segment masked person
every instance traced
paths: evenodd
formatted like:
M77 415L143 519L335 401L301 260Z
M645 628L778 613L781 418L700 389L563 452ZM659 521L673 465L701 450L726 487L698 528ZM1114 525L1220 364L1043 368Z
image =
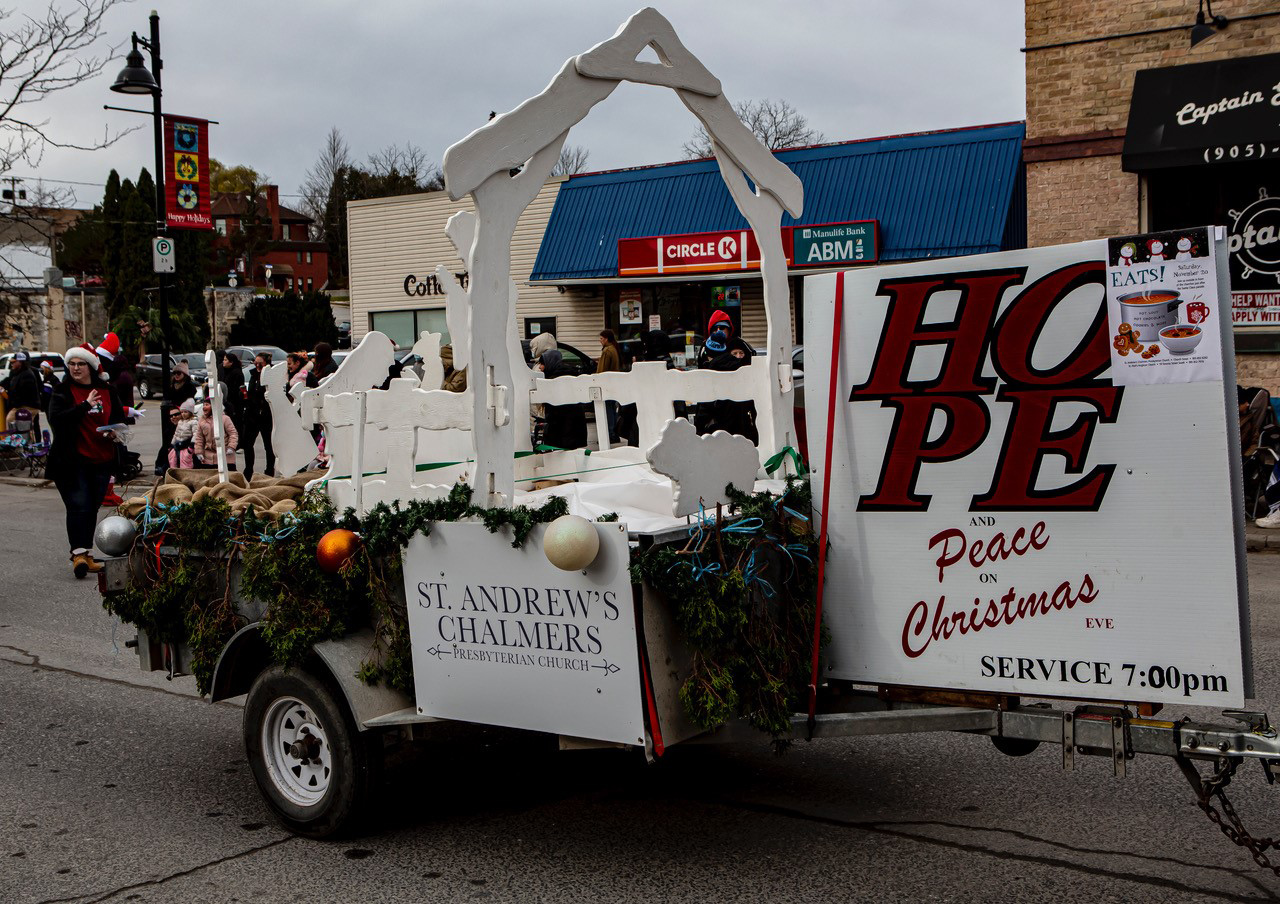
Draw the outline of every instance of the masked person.
M733 371L750 364L753 352L745 342L735 335L731 318L722 310L716 310L709 320L706 340L699 354L697 364L699 369ZM754 444L758 444L754 401L717 400L697 404L697 434L703 435L719 430L748 437Z

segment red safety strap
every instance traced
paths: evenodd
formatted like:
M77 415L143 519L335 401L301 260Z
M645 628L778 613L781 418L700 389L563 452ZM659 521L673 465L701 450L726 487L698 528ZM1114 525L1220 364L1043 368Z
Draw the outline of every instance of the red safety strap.
M812 738L816 722L817 687L819 674L820 645L824 592L824 580L828 530L828 507L831 483L833 444L843 317L844 285L845 274L841 273L837 275L832 333L832 350L830 360L830 380L827 413L821 509L821 522L819 542L815 621L812 648L811 681L809 687L808 726L808 738Z
M655 757L662 757L665 752L665 746L662 735L657 710L655 696L650 676L648 658L646 646L642 636L640 655L646 707Z

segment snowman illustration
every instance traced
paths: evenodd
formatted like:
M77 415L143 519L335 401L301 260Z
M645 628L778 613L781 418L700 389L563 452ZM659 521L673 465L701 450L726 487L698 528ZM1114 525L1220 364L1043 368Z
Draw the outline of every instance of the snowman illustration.
M1118 265L1128 267L1133 265L1135 256L1137 251L1136 245L1131 241L1125 243L1120 247L1119 252Z
M1167 259L1164 251L1166 246L1164 242L1158 239L1151 239L1147 241L1148 259L1151 262L1162 262Z
M1177 252L1174 259L1179 261L1190 260L1194 257L1191 252L1192 247L1192 243L1189 237L1184 236L1178 239L1176 246Z

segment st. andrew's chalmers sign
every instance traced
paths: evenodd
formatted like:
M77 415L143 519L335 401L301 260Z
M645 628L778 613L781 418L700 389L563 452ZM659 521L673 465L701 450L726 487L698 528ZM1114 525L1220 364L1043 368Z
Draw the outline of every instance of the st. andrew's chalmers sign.
M545 526L537 526L521 549L513 549L508 532L492 533L479 522L435 525L429 536L415 535L405 550L403 566L413 658L416 704L420 715L505 726L632 745L645 743L636 628L625 524L595 524L601 542L596 560L583 571L565 572L551 565L541 549Z

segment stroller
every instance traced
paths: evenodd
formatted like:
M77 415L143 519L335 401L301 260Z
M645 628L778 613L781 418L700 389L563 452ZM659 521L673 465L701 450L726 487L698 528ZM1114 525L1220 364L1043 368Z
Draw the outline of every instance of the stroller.
M1267 515L1270 507L1264 496L1271 475L1280 459L1280 425L1268 390L1257 387L1238 387L1238 395L1245 512L1248 521Z

